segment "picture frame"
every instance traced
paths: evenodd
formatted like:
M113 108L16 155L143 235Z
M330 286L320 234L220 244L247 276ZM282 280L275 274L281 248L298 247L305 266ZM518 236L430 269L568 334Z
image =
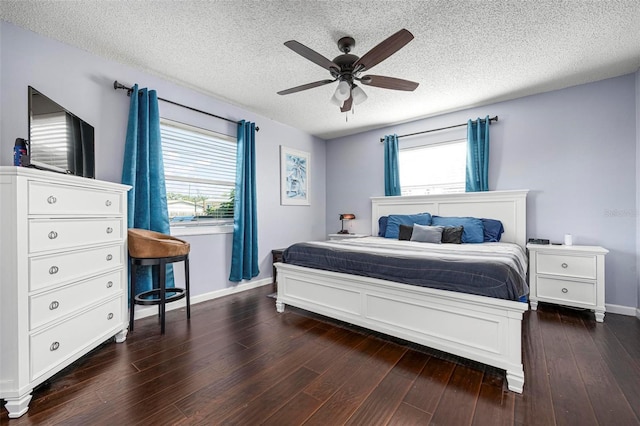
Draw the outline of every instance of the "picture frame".
M310 194L311 162L310 153L289 148L281 145L280 150L281 205L310 205Z

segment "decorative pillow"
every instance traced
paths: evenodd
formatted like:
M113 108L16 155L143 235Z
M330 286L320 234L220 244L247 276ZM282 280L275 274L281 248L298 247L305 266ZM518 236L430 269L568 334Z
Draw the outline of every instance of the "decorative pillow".
M385 236L387 225L388 220L388 216L381 216L378 220L379 230L378 232L378 236L383 237Z
M504 232L504 228L502 222L498 220L493 219L489 219L481 218L484 229L484 242L499 242L501 238L502 233Z
M389 215L388 217L387 226L385 234L385 238L398 239L399 235L399 225L402 224L411 226L415 224L426 225L431 225L432 218L430 213L419 213L419 214L407 215Z
M462 226L457 226L453 227L444 227L442 235L442 243L461 244L463 231L464 227Z
M464 243L480 243L484 242L484 227L481 219L472 217L449 217L433 216L432 221L432 225L443 226L463 226L463 230L461 242Z
M410 240L413 241L431 243L440 244L444 227L442 226L426 226L415 224L413 228L412 236Z
M413 226L403 225L399 225L399 240L404 240L408 241L412 239L411 238L413 231Z

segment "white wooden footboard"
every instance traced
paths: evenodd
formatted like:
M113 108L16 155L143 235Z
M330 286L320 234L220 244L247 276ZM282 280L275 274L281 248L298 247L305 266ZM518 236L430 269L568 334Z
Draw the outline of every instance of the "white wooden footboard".
M276 305L278 312L283 312L286 304L350 323L499 368L505 370L509 390L521 393L524 385L524 375L521 352L521 329L522 315L528 308L527 304L479 296L401 284L383 280L307 268L277 262L278 291Z

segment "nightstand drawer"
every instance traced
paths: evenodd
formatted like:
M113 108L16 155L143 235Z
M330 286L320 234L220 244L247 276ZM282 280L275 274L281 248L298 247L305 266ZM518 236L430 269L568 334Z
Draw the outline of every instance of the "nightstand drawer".
M539 274L543 274L590 279L596 279L596 256L565 255L559 254L554 254L538 253L536 271Z
M565 302L569 304L583 304L594 305L596 302L596 287L594 283L552 279L541 277L537 277L537 297L541 299L551 299L560 303Z

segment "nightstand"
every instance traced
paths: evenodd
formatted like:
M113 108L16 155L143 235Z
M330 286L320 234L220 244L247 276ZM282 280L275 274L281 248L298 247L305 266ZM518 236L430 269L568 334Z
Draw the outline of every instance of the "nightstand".
M272 252L273 283L274 294L277 293L277 270L275 266L275 263L282 262L283 253L285 249L273 249Z
M370 235L360 234L340 234L336 233L334 234L329 234L328 236L329 240L340 240L344 239L363 238L368 236Z
M529 298L532 310L536 310L539 301L594 310L596 322L603 322L605 313L605 256L608 250L598 246L584 246L546 245L526 244L529 251L529 279L530 293Z

